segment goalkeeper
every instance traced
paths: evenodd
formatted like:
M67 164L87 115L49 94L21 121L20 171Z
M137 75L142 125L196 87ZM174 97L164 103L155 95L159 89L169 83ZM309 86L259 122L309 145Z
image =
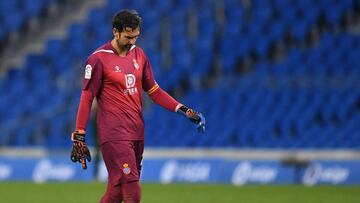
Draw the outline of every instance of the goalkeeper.
M115 15L112 21L112 29L113 39L99 48L89 56L84 66L84 74L83 85L76 122L76 128L72 135L73 146L71 156L72 161L81 163L83 168L86 169L86 161L92 160L86 144L86 128L89 117L92 102L95 96L98 104L97 118L98 138L102 154L108 173L108 179L107 190L99 202L104 203L116 202L135 203L140 202L141 196L141 191L139 182L144 144L144 124L142 112L142 91L146 92L153 101L166 109L183 115L196 125L197 129L201 132L205 132L205 118L199 113L178 102L161 88L154 79L151 65L144 51L135 45L136 41L140 34L141 18L135 10L122 10Z

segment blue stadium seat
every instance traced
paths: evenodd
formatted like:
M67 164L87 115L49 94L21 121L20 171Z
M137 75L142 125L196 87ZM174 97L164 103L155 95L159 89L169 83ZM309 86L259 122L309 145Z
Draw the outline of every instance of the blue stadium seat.
M58 3L58 0L47 0L49 1L41 0L28 1L20 0L15 0L9 1L5 0L0 2L0 41L4 40L9 34L21 31L26 31L25 25L32 19L37 18L41 18L41 15L46 8L50 5Z
M65 39L49 39L45 44L45 54L30 54L22 68L10 70L4 79L0 79L0 122L6 124L5 134L0 136L0 143L22 146L35 145L43 143L51 147L71 146L68 136L73 128L81 85L77 78L84 72L81 65L92 51L112 38L111 27L111 14L126 6L138 9L144 20L142 36L139 40L139 45L143 47L151 61L156 78L162 88L170 91L184 84L189 88L181 102L204 113L207 119L208 125L206 136L198 137L194 126L185 119L180 118L156 105L152 105L143 113L146 124L146 145L154 147L245 147L297 149L328 148L359 148L359 94L358 83L360 72L360 37L347 31L334 32L331 27L341 27L341 21L345 15L354 11L355 0L324 0L316 1L306 0L293 2L286 0L275 0L271 2L259 0L253 1L247 6L242 1L232 0L224 1L225 14L224 19L217 13L216 6L220 3L215 1L127 1L108 0L106 5L91 10L87 15L87 21L70 24ZM50 3L42 0L30 1L22 5L17 1L0 1L0 40L12 31L18 31L28 20L29 16L39 16ZM314 44L305 44L312 28L318 28L322 16L328 29L319 29L319 42ZM33 121L38 126L47 126L46 130L28 125L18 132L15 123L34 117L39 118ZM283 48L283 57L274 62L269 57L275 44ZM168 21L169 29L165 34L161 29L163 24L159 23L165 16ZM250 61L246 71L240 72L239 63ZM170 47L170 56L163 53L162 47ZM207 81L208 76L212 78L213 70L217 73L215 80ZM94 134L90 123L88 133ZM204 81L212 84L204 88ZM189 21L189 17L196 17L195 21ZM287 38L289 34L295 45ZM198 12L190 13L193 9Z
M25 18L23 13L19 11L15 10L12 12L10 12L6 14L6 18L4 20L4 25L9 31L10 32L14 32L20 30L20 29L24 22L24 18Z
M22 2L23 9L25 13L26 16L31 17L35 17L39 15L45 6L46 2L45 0L34 0L30 1L26 1Z

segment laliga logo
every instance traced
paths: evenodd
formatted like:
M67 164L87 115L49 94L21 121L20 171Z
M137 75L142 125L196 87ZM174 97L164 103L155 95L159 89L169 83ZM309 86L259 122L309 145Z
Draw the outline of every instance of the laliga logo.
M210 172L211 166L207 163L202 163L198 162L192 163L187 163L181 164L173 160L165 163L162 168L160 174L160 182L165 183L169 183L175 181L194 182L205 181L209 179Z
M250 162L245 162L238 164L238 165L235 169L232 178L232 183L235 185L241 185L245 184L250 181L262 183L267 183L273 181L276 177L278 172L275 168L267 167L268 166L256 167L252 166Z
M316 164L307 168L305 172L302 180L305 185L310 185L308 186L314 185L319 182L328 182L333 184L337 184L344 181L348 178L349 174L349 170L345 168L337 167L333 167L323 168L320 164Z
M74 177L75 171L72 166L66 165L53 165L49 160L45 159L43 160L42 160L35 166L33 174L33 180L38 183L41 183L46 181L50 179L55 180L64 181L69 180Z

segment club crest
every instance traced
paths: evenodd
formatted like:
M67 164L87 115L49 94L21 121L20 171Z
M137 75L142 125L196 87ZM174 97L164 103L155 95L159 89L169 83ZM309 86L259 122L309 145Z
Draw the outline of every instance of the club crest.
M133 60L134 66L135 69L139 69L139 65L136 60L136 59Z
M130 174L131 170L129 167L130 166L126 163L124 164L123 165L123 169L122 170L124 174Z

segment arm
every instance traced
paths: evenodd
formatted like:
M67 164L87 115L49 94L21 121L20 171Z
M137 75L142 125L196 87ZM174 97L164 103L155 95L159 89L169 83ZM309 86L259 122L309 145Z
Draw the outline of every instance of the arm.
M178 102L166 92L163 90L156 84L153 88L157 88L153 90L155 91L148 91L148 94L151 99L156 103L165 108L171 111L176 112L186 117L192 122L196 124L199 132L205 132L205 117L200 113L183 105Z
M79 106L76 121L76 130L81 130L85 131L86 127L88 121L90 116L91 108L94 97L90 91L86 90L82 90L82 94L81 94Z
M143 81L143 88L148 94L152 101L153 101L168 110L174 112L176 112L186 117L192 122L196 124L199 132L205 132L205 117L200 113L189 108L182 104L181 104L172 97L165 91L155 82L150 63L147 61L146 65L145 65Z
M148 90L147 92L152 101L153 101L161 106L166 109L170 111L175 112L177 111L180 105L178 101L177 101L161 88L160 88L158 84L155 83L153 87Z
M82 164L82 168L85 169L87 168L86 161L91 161L91 156L88 148L85 141L86 128L90 115L92 103L95 96L98 92L101 86L102 76L102 65L97 57L90 57L86 63L85 69L85 73L83 83L83 88L80 100L76 121L76 126L75 131L71 134L71 139L73 143L71 154L71 160L74 162L79 162Z

